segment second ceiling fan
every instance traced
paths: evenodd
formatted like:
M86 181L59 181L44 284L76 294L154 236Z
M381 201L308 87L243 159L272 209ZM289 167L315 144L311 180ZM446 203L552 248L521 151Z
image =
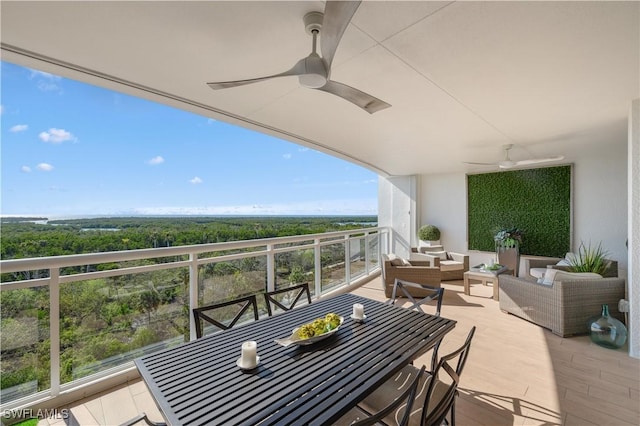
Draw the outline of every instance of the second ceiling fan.
M356 105L371 114L391 106L391 105L373 96L347 85L330 79L332 61L340 41L345 31L361 2L357 1L327 1L325 6L324 15L320 12L308 12L304 17L305 28L312 36L312 52L306 57L301 59L290 69L281 73L268 76L249 79L221 82L210 82L206 84L214 90L225 89L260 82L268 79L289 76L297 76L301 85L307 88L319 90L338 96ZM316 51L318 34L320 35L322 58Z
M504 153L504 160L492 163L469 162L465 162L465 164L476 165L480 165L487 166L485 165L497 166L502 169L508 169L521 166L532 165L563 160L565 156L558 156L539 158L535 158L524 160L515 161L511 159L509 155L509 151L513 148L514 144L507 144L503 145Z

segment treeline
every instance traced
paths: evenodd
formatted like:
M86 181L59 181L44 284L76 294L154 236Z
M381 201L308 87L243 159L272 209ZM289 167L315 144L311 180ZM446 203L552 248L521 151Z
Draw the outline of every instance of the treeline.
M353 229L377 225L377 216L348 216L346 217L160 217L124 217L52 220L45 223L39 223L2 219L0 258L4 260L10 259L65 255L200 244L301 235Z

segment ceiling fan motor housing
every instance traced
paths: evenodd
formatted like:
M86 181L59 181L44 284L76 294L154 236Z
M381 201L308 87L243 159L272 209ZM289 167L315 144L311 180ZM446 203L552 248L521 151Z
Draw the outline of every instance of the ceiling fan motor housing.
M321 31L323 20L323 13L315 11L317 12L310 12L306 14L303 18L304 26L305 24L305 29L308 34L313 35L313 31L315 30L319 32Z

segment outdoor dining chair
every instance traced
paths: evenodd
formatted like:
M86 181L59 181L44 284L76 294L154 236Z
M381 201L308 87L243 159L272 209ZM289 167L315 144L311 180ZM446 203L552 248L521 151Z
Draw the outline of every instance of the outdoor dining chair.
M444 293L444 288L438 288L432 287L422 284L396 279L394 285L390 302L391 304L395 304L397 297L406 297L412 304L411 308L423 312L421 305L427 304L435 300L436 302L435 316L439 316L441 311L442 301ZM427 296L422 298L416 299L410 292L409 288L418 288L427 293Z
M449 424L455 426L455 404L461 375L467 360L472 340L476 328L474 325L469 332L464 344L458 349L440 358L433 373L424 374L425 367L418 369L412 365L405 366L397 375L385 382L353 409L340 419L339 424L350 424L356 419L355 425L366 425L379 423L389 425L409 425L432 426L441 425L449 415ZM389 411L390 405L398 399L402 400L409 389L413 386L417 378L418 387L412 412L402 404ZM372 422L365 422L370 418ZM379 416L384 412L385 416Z
M279 308L285 311L292 310L302 299L305 294L309 305L312 301L308 283L300 284L272 291L266 292L264 294L268 315L272 316L276 308Z
M399 426L408 426L410 421L410 415L418 393L418 388L425 372L425 367L423 366L409 383L405 387L400 395L388 405L376 413L372 414L358 408L353 409L340 419L334 426L341 426L345 425L356 426L367 426L379 424L388 416L395 413L401 409L403 410L402 418L395 423Z
M253 317L256 322L259 318L258 312L257 301L255 294L219 303L193 309L193 313L195 321L197 338L203 337L204 332L203 321L215 326L223 330L231 329L242 318L246 318L250 308L253 310Z

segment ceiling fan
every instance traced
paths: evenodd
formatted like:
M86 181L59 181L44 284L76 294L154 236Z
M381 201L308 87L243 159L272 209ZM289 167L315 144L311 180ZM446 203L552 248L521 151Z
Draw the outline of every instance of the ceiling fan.
M362 1L327 1L324 12L311 12L306 14L303 19L306 31L312 35L312 52L306 57L298 61L291 69L278 74L250 79L232 81L207 83L208 86L215 90L235 87L258 82L273 78L291 76L298 76L300 84L304 87L323 91L340 97L358 106L371 114L391 106L391 105L371 95L349 86L330 79L332 61L340 41L345 31L361 2ZM317 38L320 33L322 58L316 52Z
M538 164L562 160L564 159L564 156L558 156L541 158L537 158L517 161L511 160L509 155L509 151L513 148L514 144L507 144L503 145L504 153L504 158L502 161L491 163L465 162L465 164L476 165L487 165L498 166L502 169L508 169L517 167L522 166Z

